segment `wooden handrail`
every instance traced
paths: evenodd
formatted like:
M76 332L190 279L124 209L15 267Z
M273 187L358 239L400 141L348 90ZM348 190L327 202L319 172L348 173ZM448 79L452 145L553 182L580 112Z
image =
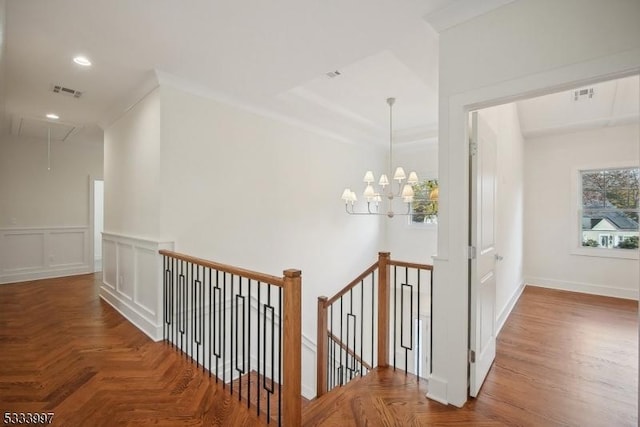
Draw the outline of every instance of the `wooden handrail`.
M412 268L423 270L429 270L429 271L433 270L433 265L415 263L393 260L389 259L388 264L389 265Z
M282 287L284 286L284 280L283 278L237 267L211 261L195 257L188 255L167 250L161 250L158 252L162 255L192 263L202 266L221 271L240 276L257 281Z
M344 343L334 334L328 331L327 332L328 337L335 342L344 350L351 356L355 358L358 362L362 364L362 366L369 370L372 370L372 367L366 362Z
M326 301L326 306L328 306L339 299L339 298L345 294L352 288L360 282L370 274L378 268L378 261L377 261L355 279L347 285L335 295Z

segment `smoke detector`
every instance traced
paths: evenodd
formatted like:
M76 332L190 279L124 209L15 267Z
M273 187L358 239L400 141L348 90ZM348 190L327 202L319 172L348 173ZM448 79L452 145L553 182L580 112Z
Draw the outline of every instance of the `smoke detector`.
M82 96L82 92L77 90L62 86L63 85L52 85L52 91L59 94L76 98L80 98Z

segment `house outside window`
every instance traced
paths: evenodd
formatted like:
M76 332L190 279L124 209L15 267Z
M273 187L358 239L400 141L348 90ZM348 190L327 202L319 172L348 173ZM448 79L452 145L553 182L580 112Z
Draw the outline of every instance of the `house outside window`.
M639 198L640 168L610 168L608 169L586 170L580 171L581 191L581 241L583 247L589 247L611 249L638 249Z
M437 224L438 204L439 189L437 179L426 179L421 182L413 186L414 194L414 200L411 206L411 214L409 217L409 221L411 225L426 224Z

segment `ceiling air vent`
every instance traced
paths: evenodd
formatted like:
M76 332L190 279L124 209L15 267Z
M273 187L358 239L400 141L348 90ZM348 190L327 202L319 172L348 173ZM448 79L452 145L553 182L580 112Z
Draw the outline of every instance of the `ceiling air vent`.
M334 78L339 76L342 74L337 70L329 72L326 73L326 75L330 78Z
M592 88L585 88L583 89L579 89L574 91L573 97L575 102L582 100L590 99L593 98L594 94L594 89Z
M72 89L59 85L53 85L53 91L54 93L58 93L67 96L71 96L75 98L77 98L81 97L82 93L82 92Z

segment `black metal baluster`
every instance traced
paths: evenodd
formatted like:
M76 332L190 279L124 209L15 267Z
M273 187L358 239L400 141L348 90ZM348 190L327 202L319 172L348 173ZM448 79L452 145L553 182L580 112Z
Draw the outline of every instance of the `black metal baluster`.
M257 289L257 371L256 394L257 409L256 411L259 418L260 414L260 408L261 404L260 400L260 377L261 373L260 368L260 353L261 349L260 342L260 310L262 305L261 298L261 282L258 282Z
M360 365L360 376L363 377L363 366L362 361L364 361L363 345L364 335L363 323L364 317L364 291L365 293L364 278L361 287L360 315L360 360L361 360Z
M232 274L230 275L231 285L231 302L230 300L231 308L231 314L230 318L231 326L231 333L230 342L231 350L230 354L232 367L235 361L233 360L234 354L237 359L237 355L234 351L234 334L237 338L237 321L235 325L234 324L234 290L234 275ZM234 381L233 368L231 368L230 373L231 376L230 381L230 393L233 394L233 383Z
M278 347L279 349L278 354L279 374L278 389L279 393L278 398L278 425L281 426L282 424L282 372L283 368L282 359L283 361L282 353L283 349L282 340L282 325L283 321L282 312L282 303L283 289L280 287L278 287L279 301L279 321L278 328L279 332Z
M222 365L223 385L223 389L226 388L226 332L226 321L227 317L226 312L226 297L227 293L226 278L226 274L224 271L222 274L223 280L222 303L222 337Z
M223 343L224 301L224 292L220 287L219 270L216 270L216 277L215 286L213 290L214 320L214 330L213 334L214 338L212 342L214 349L213 353L216 358L216 369L215 374L217 383L219 379L220 359L223 356L223 373L224 371L224 357L221 353L221 349L224 350Z
M274 309L271 303L272 284L267 284L267 304L264 308L263 317L264 326L263 340L265 344L265 348L263 362L265 369L265 374L263 377L263 388L267 393L267 400L266 404L267 410L267 423L270 424L271 414L271 396L274 390L273 384L274 376L274 349L275 329L274 331L275 313ZM267 331L267 311L271 310L271 367L270 388L267 387L266 374L266 353Z
M374 333L376 329L375 318L374 314L376 305L375 304L375 272L372 273L371 294L371 326L372 324L371 331L371 366L377 366L374 362L374 357L375 353L374 349L375 345L375 335Z
M401 301L400 316L401 316L400 323L401 332L400 330L400 345L405 351L405 362L404 366L405 372L405 376L408 372L408 352L413 349L413 286L408 284L408 268L405 266L405 282L401 286L401 293L400 297ZM409 288L409 301L410 305L409 312L409 345L405 345L404 340L404 322L405 318L404 302L405 298L404 294L405 288Z
M340 343L341 345L339 346L340 350L340 361L339 359L340 367L344 366L344 365L342 361L342 355L344 354L344 350L342 346L344 342L343 329L343 296L341 296L340 299ZM342 377L343 371L342 369L339 370L340 374L340 387L344 383ZM345 358L345 364L346 362L346 356Z
M208 362L209 378L212 374L212 354L214 350L214 344L215 318L213 314L213 296L214 292L212 278L212 272L211 268L207 268L208 272L209 280L209 310L208 308L209 320L208 324L209 330L209 339L208 358Z
M163 340L166 341L167 339L166 333L167 321L167 312L168 314L167 305L167 300L168 296L167 287L168 283L167 276L167 257L163 255Z
M397 326L398 328L397 321L396 293L397 273L397 268L398 267L394 266L394 270L393 291L393 295L394 317L393 315L394 321L394 337L393 342L394 340L393 347L393 362L394 372L396 369L396 355L397 335L396 337L397 331Z
M422 335L422 330L420 317L421 315L420 310L421 288L421 270L417 268L417 317L418 321L417 326L417 342L420 346ZM422 354L423 346L417 348L417 357L418 361L416 365L416 375L418 382L420 379L420 374L422 363Z
M205 299L205 270L203 265L202 270L202 280L200 284L200 299L199 303L200 319L200 326L199 337L200 341L199 346L201 347L202 355L202 372L204 372L205 364L205 357L204 353L205 349L205 346L203 342L204 337L205 321L204 305Z
M330 306L330 334L327 336L330 341L331 347L331 352L330 363L331 361L330 369L328 369L328 376L330 372L331 382L331 388L328 390L333 389L335 382L335 375L334 371L335 367L335 347L333 344L334 340L333 339L333 308L334 306L333 303Z
M184 355L185 352L186 344L185 340L185 336L186 328L185 330L187 313L186 306L186 280L184 274L185 267L184 266L185 263L182 259L180 262L180 293L180 315L179 313L180 321L180 348Z
M355 317L353 314L353 286L349 292L349 306L350 304L349 311L347 315L347 339L346 341L347 361L346 365L349 376L350 381L353 377L353 370L354 372L356 363L355 354L356 350L355 341ZM353 346L351 346L350 335L352 336L353 340ZM351 330L350 323L354 324L353 325L353 331ZM351 363L351 366L349 366L349 358ZM349 354L349 350L351 350L351 354Z
M189 345L190 349L189 354L193 362L194 357L193 350L195 335L195 318L196 314L195 289L196 285L194 279L194 263L188 263L189 268L186 270L188 275L190 269L190 278L188 277L187 283L189 283L188 290L191 294L191 310L190 308L191 316L191 326L190 331L191 337L189 340ZM189 337L189 334L186 336Z
M250 409L251 380L250 382L251 364L250 352L251 348L251 283L252 285L251 279L248 279L248 299L247 322L247 354L246 359L248 363L248 367L246 370L248 374L247 381L247 408Z
M179 297L177 286L178 288L178 281L176 261L174 257L172 260L172 321L173 325L171 333L171 337L172 347L175 349L177 341L177 325L178 321L177 310L178 305L177 301Z

